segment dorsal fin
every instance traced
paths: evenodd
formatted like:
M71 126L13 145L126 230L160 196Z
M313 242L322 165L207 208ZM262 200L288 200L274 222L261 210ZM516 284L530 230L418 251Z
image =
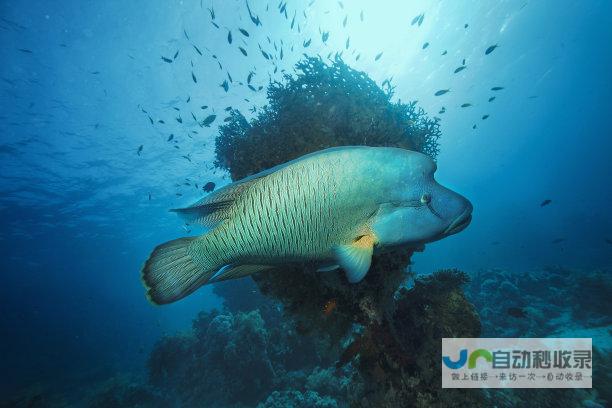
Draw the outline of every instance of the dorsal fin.
M207 196L188 207L177 209L171 209L170 211L178 213L186 222L193 223L197 223L211 228L229 217L230 210L237 199L252 183L256 179L246 180L230 184Z
M179 209L173 209L169 211L178 213L186 222L193 223L197 223L211 228L228 218L232 207L237 198L252 185L255 181L302 161L333 152L338 151L357 149L368 149L364 146L340 146L311 153L282 164L280 164L247 177L224 187L188 207Z

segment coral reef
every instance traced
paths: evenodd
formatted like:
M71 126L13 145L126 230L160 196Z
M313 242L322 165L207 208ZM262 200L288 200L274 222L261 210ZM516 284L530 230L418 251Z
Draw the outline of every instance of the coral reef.
M569 331L573 328L592 328L612 326L612 317L609 312L612 308L612 299L609 295L612 291L612 280L610 272L601 270L587 271L574 270L557 266L549 266L538 270L515 272L499 269L482 270L474 274L467 288L468 297L473 301L480 313L483 323L483 335L491 337L542 337ZM508 314L509 308L520 308L525 311L526 317L513 317Z
M250 124L239 111L233 110L228 123L220 127L220 132L216 140L216 165L229 172L232 178L236 180L311 152L334 146L352 145L393 146L406 148L423 152L435 158L438 152L439 124L437 120L428 118L423 111L414 103L391 102L394 90L390 85L384 91L364 73L352 69L339 58L327 65L320 58L307 57L296 65L296 76L286 75L284 83L272 82L267 91L268 103Z
M440 339L444 337L521 336L519 322L532 335L549 335L568 328L567 322L557 316L589 316L583 322L606 324L606 300L597 295L609 289L608 275L602 271L579 272L557 267L550 267L543 270L519 274L497 269L482 271L470 278L459 270L443 270L430 275L415 277L411 286L401 285L381 309L366 295L355 307L370 311L358 314L371 317L352 327L342 341L336 341L320 332L318 323L308 334L298 328L302 316L289 312L294 319L288 319L280 301L263 296L252 279L232 281L215 286L215 292L225 299L223 309L199 313L192 325L192 331L160 339L150 356L148 366L149 382L115 381L104 386L91 401L90 406L201 406L238 408L301 407L460 407L465 406L532 407L554 407L563 399L564 407L603 406L612 398L609 391L612 353L594 349L594 390L488 390L442 389L440 382ZM526 318L508 318L507 308L517 306L516 299L531 304L534 310L553 317L550 322L529 310ZM474 303L494 322L483 320L482 327ZM577 301L583 287L588 289L589 300ZM331 314L342 313L342 307L338 306Z
M41 389L0 405L23 407L47 406L196 407L200 406L237 408L302 407L475 407L483 406L512 407L554 407L560 404L570 407L605 406L612 398L610 394L612 355L609 351L594 349L594 390L480 390L442 389L440 382L440 341L441 337L517 334L512 320L521 321L529 318L508 319L506 309L513 302L491 289L512 286L519 292L536 290L528 299L546 312L551 309L562 315L592 313L587 321L599 322L605 303L594 309L591 300L582 305L565 303L566 312L557 310L564 302L547 298L560 293L572 300L578 293L589 298L607 288L605 281L587 287L589 292L580 292L579 283L603 276L599 271L580 273L559 268L548 270L517 274L501 270L481 271L471 283L466 274L456 270L443 270L430 275L416 277L410 286L402 285L387 308L379 314L373 308L371 323L350 330L350 334L337 345L314 329L308 335L297 329L295 322L285 316L280 302L267 298L259 293L253 280L247 279L226 282L215 287L215 292L225 298L223 309L199 313L193 321L191 331L161 338L148 358L148 378L117 376L82 393L90 397L68 401L61 395L51 395ZM486 304L491 318L507 321L487 334L482 333L480 321L470 298L478 305ZM527 288L536 277L557 282L552 290ZM558 319L547 329L555 332L565 328L565 323ZM372 307L368 301L363 307Z
M161 394L147 385L121 379L113 379L107 384L91 399L87 405L91 408L105 408L112 407L135 408L153 408L162 406L171 407L173 402L169 399L160 395Z
M149 375L149 381L153 385L163 389L165 388L178 387L182 384L177 382L184 376L189 366L185 362L189 361L191 357L191 349L194 343L193 339L189 337L177 335L160 339L150 355L147 364Z
M275 391L267 398L265 402L261 403L256 407L261 408L284 408L288 407L297 408L337 408L338 406L337 402L333 399L329 397L322 397L314 391L307 391L303 393L299 391Z
M417 278L412 289L402 288L398 293L394 308L381 323L368 327L360 339L361 345L357 366L365 386L364 396L359 400L353 400L351 405L357 407L409 407L438 407L486 406L484 396L480 390L441 389L441 356L441 337L477 337L480 333L480 321L472 304L466 300L461 287L469 280L465 273L455 270L442 270L428 276Z
M193 322L191 333L166 337L160 340L150 355L148 366L150 386L163 391L164 397L181 406L240 407L260 405L266 407L284 406L289 401L297 406L344 407L337 400L347 400L347 379L336 375L335 370L319 368L318 364L332 365L333 360L323 361L319 352L320 345L314 337L302 336L295 332L289 322L284 322L279 308L271 308L266 316L276 325L271 327L257 309L247 312L225 310L221 311L201 312Z
M238 111L232 111L229 122L221 127L216 142L216 165L225 170L236 180L311 152L334 146L350 145L393 146L417 150L435 157L438 151L439 125L437 120L429 119L415 103L392 102L393 89L389 84L384 91L364 73L352 69L338 57L328 65L319 58L307 57L296 65L296 75L285 75L284 83L272 82L268 89L268 103L250 123ZM384 310L390 307L394 293L406 277L405 271L410 261L411 251L404 249L374 257L371 269L364 281L357 285L347 285L346 278L337 272L316 273L306 265L289 266L255 275L254 278L262 293L281 301L285 310L295 318L299 331L306 332L314 329L331 337L332 342L336 343L347 334L355 323L366 325L379 320ZM322 310L329 301L335 302L337 313L323 315Z
M592 337L594 353L593 360L593 390L555 389L534 389L496 390L488 392L488 397L500 407L556 407L562 399L564 406L589 406L587 401L593 401L602 406L612 401L610 368L612 361L610 338L612 331L612 317L609 312L612 308L612 300L609 295L612 291L612 280L610 271L596 270L575 270L558 266L548 266L537 270L514 272L501 269L482 270L474 274L465 293L479 311L482 319L483 337ZM508 315L509 308L520 308L526 313L519 317Z
M166 337L159 342L151 354L148 365L151 385L164 389L183 405L225 406L239 402L253 405L267 395L273 385L274 371L268 353L269 334L258 311L246 313L239 312L235 314L212 311L208 313L200 313L193 323L193 331L192 335Z
M437 371L430 368L440 357L439 339L442 335L462 331L467 335L479 332L478 318L459 290L465 276L455 271L441 272L408 292L396 292L408 277L407 270L413 250L401 248L382 254L375 255L368 275L360 284L349 285L341 272L317 273L307 265L286 266L254 275L253 279L263 294L281 303L285 313L295 321L295 330L301 334L310 333L328 346L317 348L341 359L337 371L347 370L357 391L351 393L353 405L361 406L403 406L409 401L423 405L440 398ZM320 58L307 58L296 65L296 75L286 75L284 83L272 83L268 89L268 103L250 123L238 111L232 111L229 122L221 127L216 142L216 166L226 170L236 180L311 152L329 147L347 145L392 146L421 151L435 158L438 151L439 126L437 120L430 119L413 103L391 102L393 90L389 83L385 90L381 89L366 74L353 70L338 58L327 66ZM313 395L289 393L275 393L265 404L273 407L281 401L291 401L298 406ZM467 395L466 399L451 398L476 404L479 394L450 392L446 394ZM343 366L359 354L358 374ZM457 327L453 320L460 315L469 323ZM423 361L412 361L416 349ZM423 295L426 290L432 290L430 296Z
M440 385L440 338L446 336L478 336L480 324L472 306L464 297L461 287L467 280L466 275L458 271L448 270L415 280L414 288L399 290L392 306L363 328L362 334L352 331L357 347L350 347L351 339L335 345L318 332L308 336L294 329L294 321L285 318L278 304L269 300L262 303L267 309L265 321L258 309L247 311L230 310L202 312L194 319L191 332L162 338L151 353L148 364L149 377L148 385L112 387L97 396L96 401L119 401L130 406L132 398L141 394L144 407L151 398L163 398L179 406L242 407L248 406L269 407L362 407L431 406L438 402L447 406L481 406L483 393L467 390L441 390ZM229 298L245 291L245 283L234 282L218 290ZM247 289L254 297L262 296ZM340 346L346 350L340 356ZM241 306L245 303L229 303Z

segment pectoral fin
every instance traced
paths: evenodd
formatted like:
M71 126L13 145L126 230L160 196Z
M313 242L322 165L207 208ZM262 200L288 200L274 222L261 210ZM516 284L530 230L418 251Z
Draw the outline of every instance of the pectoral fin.
M335 254L339 264L345 271L348 281L352 283L356 283L362 280L365 276L370 268L375 240L373 235L364 235L359 238L349 245L340 245L335 248Z

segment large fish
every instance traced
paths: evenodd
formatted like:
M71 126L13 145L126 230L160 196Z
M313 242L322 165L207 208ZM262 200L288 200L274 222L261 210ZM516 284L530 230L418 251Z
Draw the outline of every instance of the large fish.
M189 221L213 228L201 236L176 239L156 247L142 269L142 277L149 299L155 304L165 304L181 299L205 284L244 276L290 262L314 262L322 271L342 267L350 283L361 281L368 271L374 251L399 245L416 247L461 231L470 223L472 206L468 200L456 193L439 185L433 178L437 165L425 154L397 148L359 146L331 148L310 154L228 185L187 208L173 210Z

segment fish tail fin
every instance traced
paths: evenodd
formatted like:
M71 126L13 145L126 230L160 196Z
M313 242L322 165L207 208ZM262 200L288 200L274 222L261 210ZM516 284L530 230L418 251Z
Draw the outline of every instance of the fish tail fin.
M190 294L207 282L219 269L218 265L203 266L200 259L195 263L188 248L199 238L195 237L186 237L163 243L155 248L143 266L141 273L141 278L146 290L147 298L154 304L158 305L171 303L181 299Z

